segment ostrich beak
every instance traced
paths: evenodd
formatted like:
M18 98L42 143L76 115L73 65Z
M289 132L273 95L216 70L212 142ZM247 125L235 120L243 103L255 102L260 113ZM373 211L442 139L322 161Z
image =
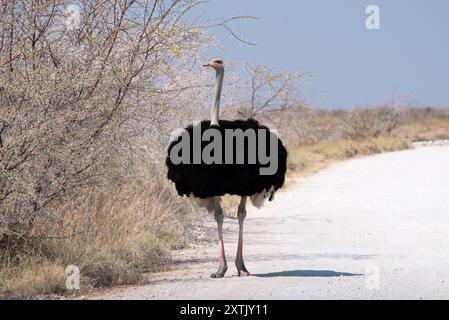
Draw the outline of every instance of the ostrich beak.
M211 67L211 64L209 63L205 64L203 64L203 67Z

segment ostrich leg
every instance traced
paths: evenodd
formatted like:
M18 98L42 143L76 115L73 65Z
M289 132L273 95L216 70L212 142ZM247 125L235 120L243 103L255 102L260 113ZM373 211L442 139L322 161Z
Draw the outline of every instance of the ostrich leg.
M214 197L214 207L215 211L214 216L217 223L218 228L219 248L219 259L220 265L218 271L211 275L212 278L223 278L228 268L226 260L223 239L223 211L221 207L219 197Z
M239 237L238 242L237 253L235 263L238 273L239 276L249 276L250 274L246 268L244 264L243 255L243 226L244 220L246 216L246 203L247 197L245 196L241 198L241 201L238 207L238 211L239 233Z

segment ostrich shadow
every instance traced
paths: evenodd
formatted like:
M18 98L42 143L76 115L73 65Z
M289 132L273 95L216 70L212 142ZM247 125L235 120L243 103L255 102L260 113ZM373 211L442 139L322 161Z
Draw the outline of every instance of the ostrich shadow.
M290 270L288 271L284 271L267 273L263 274L253 274L253 276L258 277L344 277L357 276L361 276L364 274L358 274L346 272L340 272L329 270Z

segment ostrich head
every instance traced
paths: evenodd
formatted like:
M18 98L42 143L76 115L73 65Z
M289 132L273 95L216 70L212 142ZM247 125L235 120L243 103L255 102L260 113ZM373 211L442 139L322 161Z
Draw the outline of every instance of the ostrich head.
M214 59L213 59L206 64L202 65L205 67L210 67L216 70L216 71L220 71L224 69L223 60L218 58Z

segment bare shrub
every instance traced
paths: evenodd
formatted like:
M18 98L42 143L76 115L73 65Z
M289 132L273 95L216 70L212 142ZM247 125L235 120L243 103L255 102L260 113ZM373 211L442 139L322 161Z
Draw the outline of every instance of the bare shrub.
M382 135L390 135L393 129L397 128L399 124L399 119L398 112L394 109L387 106L380 106L382 107L370 108L365 107L355 109L348 112L344 120L344 131L349 139L362 139L372 137L378 137Z
M169 108L160 97L157 84L169 70L165 67L181 52L198 46L200 34L182 22L182 17L198 2L186 0L162 1L55 1L41 2L16 0L2 3L0 7L0 221L0 237L23 237L29 233L39 217L55 215L50 211L61 201L67 201L85 187L108 185L120 186L122 173L128 174L132 161L131 149L137 146L131 141L143 126L142 119L152 121L161 120ZM68 5L76 6L81 13L79 25L68 19Z
M246 65L243 72L238 72L239 77L234 79L235 83L233 87L233 95L229 105L237 111L235 116L242 118L257 118L272 112L282 110L300 104L301 95L299 90L301 86L307 79L307 75L302 73L299 69L291 71L281 72L275 72L266 66L260 65Z

